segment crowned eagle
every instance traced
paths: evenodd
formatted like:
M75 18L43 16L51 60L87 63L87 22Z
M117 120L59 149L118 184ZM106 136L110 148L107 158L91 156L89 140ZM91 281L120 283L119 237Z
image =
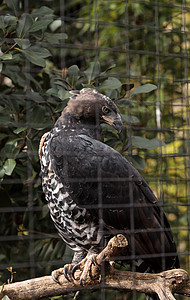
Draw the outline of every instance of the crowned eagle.
M118 108L110 98L90 88L85 88L80 91L74 91L61 115L50 132L46 133L41 140L39 153L41 162L43 190L49 207L51 217L61 237L74 252L74 256L71 266L76 269L82 260L100 252L114 235L121 233L127 238L128 244L121 259L125 262L135 266L137 271L146 272L158 272L179 267L179 263L173 236L167 219L156 197L145 180L129 161L118 152L103 142L101 123L107 123L120 132L123 126ZM61 271L69 281L72 275L67 264ZM55 271L52 276L57 280L59 274Z

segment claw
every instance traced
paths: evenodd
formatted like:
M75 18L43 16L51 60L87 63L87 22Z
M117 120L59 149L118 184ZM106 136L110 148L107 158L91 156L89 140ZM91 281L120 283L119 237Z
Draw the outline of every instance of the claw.
M72 272L72 276L74 280L76 280L75 275L76 270L80 269L80 265L78 264L77 264L73 267Z
M61 284L59 277L63 274L65 278L68 282L72 282L74 280L79 280L80 277L80 283L81 287L85 286L87 278L90 276L91 279L93 279L92 276L92 272L91 268L93 264L95 267L97 263L96 260L96 254L93 255L89 256L84 258L83 260L76 264L73 263L65 265L64 267L59 269L52 272L52 277L54 281L60 284ZM76 276L75 275L75 274L77 270L81 270L81 274Z
M52 279L57 283L59 283L58 279L55 277L54 271L52 271L51 274Z
M64 266L63 270L63 274L68 281L71 282L71 281L68 276L67 273L68 275L68 269L70 269L66 266Z
M55 281L55 282L60 284L59 280L59 276L63 274L64 271L61 267L60 269L52 271L51 275L53 280Z
M83 286L83 280L84 279L80 278L80 284L82 288Z
M95 266L96 264L96 259L92 256L91 255L90 259L93 265Z

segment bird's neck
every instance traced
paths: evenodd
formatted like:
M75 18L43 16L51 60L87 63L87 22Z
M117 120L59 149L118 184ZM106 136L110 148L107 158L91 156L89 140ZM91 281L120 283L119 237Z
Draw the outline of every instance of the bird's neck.
M69 114L62 115L58 120L55 125L55 127L61 128L67 132L69 133L70 132L78 134L83 134L95 139L100 140L98 141L103 141L103 137L101 127L99 123L97 124L96 125L96 121L93 119L88 118L88 119L83 118L77 119L68 113Z

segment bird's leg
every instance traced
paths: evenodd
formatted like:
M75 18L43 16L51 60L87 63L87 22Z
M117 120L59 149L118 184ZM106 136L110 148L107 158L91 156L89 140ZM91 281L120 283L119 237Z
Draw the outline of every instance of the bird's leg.
M83 287L83 282L86 282L88 277L90 276L91 279L93 279L95 275L100 268L100 264L99 266L96 261L97 254L88 254L81 262L76 265L75 266L72 270L72 275L74 280L76 280L80 279L80 283ZM76 277L75 274L77 270L80 270L82 272L79 278L74 278ZM92 272L92 265L97 269L93 270L93 275Z
M67 264L64 267L53 271L51 275L52 275L53 280L58 283L61 283L59 279L60 276L62 275L70 282L74 280L80 280L80 284L83 285L83 284L90 275L91 280L93 276L92 275L91 268L92 264L94 266L96 265L99 270L99 267L96 262L96 258L97 254L88 254L83 260L76 264L75 263ZM78 272L76 271L80 271L80 273Z
M60 283L59 278L63 274L68 281L80 281L81 286L91 284L92 280L96 280L101 274L100 269L103 262L107 262L113 269L113 258L119 256L123 248L127 247L128 243L127 239L123 235L119 234L110 240L105 248L98 254L92 252L88 252L87 256L80 261L81 262L76 263L77 261L75 260L70 264L65 265L64 268L61 268L52 272L52 277L56 282Z
M113 237L108 243L106 247L98 254L88 253L85 259L78 264L73 271L73 276L75 276L74 274L77 269L83 270L81 275L80 278L80 284L84 286L83 282L86 285L88 285L88 278L93 279L97 279L98 276L101 276L100 271L101 266L103 262L109 262L110 269L111 268L113 268L114 263L112 259L114 257L115 257L119 256L123 248L127 247L128 246L128 242L126 238L126 237L121 234L117 234L119 235Z
M86 257L87 252L82 249L80 251L76 251L74 254L72 261L72 263L68 264L67 263L64 267L53 271L51 275L52 275L53 280L58 283L60 283L59 278L62 274L70 283L73 280L72 273L73 268Z

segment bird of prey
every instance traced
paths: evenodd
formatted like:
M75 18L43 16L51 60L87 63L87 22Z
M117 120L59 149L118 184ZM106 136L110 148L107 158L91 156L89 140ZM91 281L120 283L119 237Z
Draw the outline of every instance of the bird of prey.
M173 237L168 221L153 192L138 171L120 153L104 143L101 128L101 123L107 123L120 132L123 126L118 108L110 98L90 88L85 88L79 91L73 91L66 107L50 132L46 133L41 140L39 152L41 162L43 190L50 210L50 214L60 236L74 252L72 264L61 269L67 279L70 280L72 275L70 271L77 268L82 260L92 259L92 255L99 253L113 236L120 233L126 237L129 243L123 254L123 260L136 267L136 271L147 272L159 272L165 270L180 267ZM59 274L54 271L53 276L57 281Z

